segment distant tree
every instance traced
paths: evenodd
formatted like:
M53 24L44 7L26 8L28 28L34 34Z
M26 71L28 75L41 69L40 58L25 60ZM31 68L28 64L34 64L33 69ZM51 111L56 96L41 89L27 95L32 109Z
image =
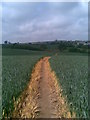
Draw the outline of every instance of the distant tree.
M4 41L4 44L7 44L8 42L9 41Z
M58 42L57 38L55 41L56 42Z
M29 42L28 44L33 44Z
M8 42L8 44L11 44L11 42Z
M67 48L67 44L66 44L63 42L61 42L58 47L60 51L62 51L66 49Z

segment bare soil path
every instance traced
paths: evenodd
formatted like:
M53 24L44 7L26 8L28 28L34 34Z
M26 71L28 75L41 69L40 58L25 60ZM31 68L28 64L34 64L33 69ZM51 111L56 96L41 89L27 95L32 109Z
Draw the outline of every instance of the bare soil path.
M55 73L52 71L51 70L50 66L49 61L48 61L50 57L45 57L38 62L33 70L30 82L27 87L23 92L22 94L17 101L16 103L15 101L15 109L12 116L16 118L58 118L65 117L70 118L71 116L70 112L67 105L65 98L62 95L62 90L58 84L58 82L56 78ZM75 117L75 114L73 114L73 117Z
M42 63L41 72L41 79L42 77L40 84L40 91L41 95L39 101L40 106L40 110L41 112L39 117L44 118L50 118L51 116L51 111L52 107L51 109L50 95L50 89L48 83L48 75L46 63L47 61L46 60L48 59L43 59Z

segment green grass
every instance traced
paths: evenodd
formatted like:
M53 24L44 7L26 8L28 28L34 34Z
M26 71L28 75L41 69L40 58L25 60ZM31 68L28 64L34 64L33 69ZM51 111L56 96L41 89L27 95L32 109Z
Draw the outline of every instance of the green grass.
M76 114L76 117L84 118L88 117L88 57L84 55L85 56L81 55L73 55L75 54L69 55L70 54L66 55L60 54L57 56L52 56L52 58L50 60L51 66L54 71L55 71L58 78L58 82L60 86L61 86L63 90L63 94L67 99L68 103L70 107L70 111L72 112L73 110Z

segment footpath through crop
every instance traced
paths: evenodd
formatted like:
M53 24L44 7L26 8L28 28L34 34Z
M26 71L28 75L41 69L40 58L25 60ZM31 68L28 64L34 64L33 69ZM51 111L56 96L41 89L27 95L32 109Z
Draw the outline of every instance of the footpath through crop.
M68 118L75 117L75 115L74 113L71 115L69 108L65 99L62 95L62 90L58 84L58 82L54 72L51 70L49 62L50 57L46 57L42 59L35 65L35 66L32 72L31 78L30 82L27 87L23 92L22 94L16 102L14 103L15 109L12 116L16 118L59 118L64 117Z

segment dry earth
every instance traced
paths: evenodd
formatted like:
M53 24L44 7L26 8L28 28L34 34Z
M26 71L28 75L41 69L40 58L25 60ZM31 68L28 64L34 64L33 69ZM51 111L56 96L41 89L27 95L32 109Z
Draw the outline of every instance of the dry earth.
M17 101L17 102L14 103L15 109L12 116L15 118L61 118L63 117L68 118L75 117L75 112L71 117L71 114L65 98L62 95L62 90L58 84L58 81L56 77L54 72L52 71L48 60L50 59L50 57L46 57L42 59L35 65L35 66L32 72L31 79L27 87L23 92L22 94Z

